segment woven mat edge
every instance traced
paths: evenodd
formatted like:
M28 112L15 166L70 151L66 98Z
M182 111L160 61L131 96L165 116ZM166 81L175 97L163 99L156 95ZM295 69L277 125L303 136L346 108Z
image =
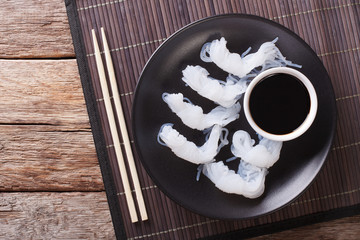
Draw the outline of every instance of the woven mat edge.
M126 234L119 204L116 192L115 184L113 179L112 172L108 155L107 155L105 139L102 130L100 119L97 108L94 90L91 81L91 77L85 52L83 40L81 32L79 19L75 0L65 0L65 4L71 33L79 72L89 118L97 155L103 180L111 216L115 233L117 239L126 239Z

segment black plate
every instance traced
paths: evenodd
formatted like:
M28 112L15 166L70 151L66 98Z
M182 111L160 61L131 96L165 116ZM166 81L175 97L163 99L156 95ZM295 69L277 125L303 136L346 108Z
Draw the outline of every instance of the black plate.
M146 65L141 75L136 89L132 113L135 144L141 160L145 168L157 186L168 196L182 206L207 217L226 219L241 219L253 217L265 214L280 208L292 201L304 191L313 180L321 168L331 146L336 124L336 109L333 89L329 78L323 65L311 48L298 36L286 28L274 22L256 16L235 14L211 17L195 22L176 32L161 45L152 56ZM231 52L243 53L250 45L255 52L262 43L280 37L276 45L287 59L303 66L300 70L311 80L318 94L319 106L317 117L311 128L298 139L284 143L280 158L276 164L270 169L265 182L266 186L264 194L256 199L247 199L241 196L223 193L219 190L203 174L198 183L195 179L197 170L197 166L178 158L166 147L160 145L157 141L157 134L162 124L172 122L177 130L185 136L199 145L203 143L204 137L200 131L190 129L182 124L178 118L161 99L162 92L181 92L195 104L203 106L205 113L217 105L201 97L181 80L183 69L188 65L199 65L206 68L212 77L223 79L228 75L220 70L212 63L205 63L200 60L199 53L203 44L223 36L228 42L227 46ZM256 139L255 133L249 126L245 119L244 113L241 111L239 119L226 127L232 133L240 129L246 130ZM231 157L230 144L222 149L216 159L223 160ZM227 165L236 170L237 161ZM228 140L232 139L231 133Z

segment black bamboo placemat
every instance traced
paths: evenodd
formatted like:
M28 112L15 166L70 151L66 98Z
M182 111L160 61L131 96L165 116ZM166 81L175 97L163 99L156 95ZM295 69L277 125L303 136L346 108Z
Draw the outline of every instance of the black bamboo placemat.
M348 0L319 0L313 1L291 0L133 0L66 0L67 11L90 120L116 234L118 238L139 239L160 239L231 238L236 239L264 234L302 225L360 213L360 110L359 106L360 86L360 1ZM175 31L196 20L206 17L225 13L243 13L261 16L282 24L297 34L307 42L318 55L328 72L335 91L338 115L337 134L325 165L314 182L297 200L286 207L268 215L248 220L228 221L206 218L188 211L167 198L153 183L143 168L135 152L136 164L150 220L143 222L131 223L119 174L116 169L114 154L99 83L91 37L91 29L95 29L99 40L100 27L105 27L122 100L125 117L130 131L132 101L137 80L146 62L158 46Z

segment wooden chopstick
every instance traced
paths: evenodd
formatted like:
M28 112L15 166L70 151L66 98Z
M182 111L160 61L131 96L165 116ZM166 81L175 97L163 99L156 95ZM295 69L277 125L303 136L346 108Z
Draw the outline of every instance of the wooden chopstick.
M101 57L99 48L94 29L92 29L92 36L93 40L96 63L99 75L101 88L105 105L106 112L108 119L110 127L111 134L115 150L115 152L124 190L127 203L129 209L130 217L132 222L137 222L138 219L134 202L132 195L130 186L127 174L124 160L120 145L114 114L111 103L109 93L108 87L107 85L105 72Z
M133 155L128 133L127 129L124 115L121 103L118 89L114 70L110 52L105 33L104 29L101 26L101 31L102 37L105 56L106 64L110 81L110 85L118 119L122 138L124 142L126 156L128 161L130 172L134 186L135 190L136 197L142 221L148 220L148 218L144 201L140 184Z

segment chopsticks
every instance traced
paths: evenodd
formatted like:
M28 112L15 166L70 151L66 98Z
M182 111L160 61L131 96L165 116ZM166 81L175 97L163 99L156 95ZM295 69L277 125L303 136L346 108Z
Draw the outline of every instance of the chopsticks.
M114 113L110 99L109 90L107 84L104 67L94 29L92 29L92 34L96 63L98 70L100 81L106 112L108 119L118 165L121 177L127 203L129 209L130 217L132 222L137 222L138 219L134 202L132 195L125 164L124 156L123 156L120 144ZM132 180L134 185L136 198L138 203L141 219L143 221L147 220L148 218L142 193L136 168L127 129L125 119L122 108L113 65L111 58L110 52L106 38L105 33L103 28L101 28L102 37L106 63L112 94L114 101L116 115L118 119L122 138L124 142L124 146Z

